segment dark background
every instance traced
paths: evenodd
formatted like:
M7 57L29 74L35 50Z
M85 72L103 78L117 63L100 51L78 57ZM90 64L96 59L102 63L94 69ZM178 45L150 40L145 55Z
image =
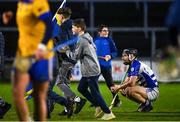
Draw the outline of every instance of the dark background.
M90 31L94 38L96 34L95 30L98 24L107 24L111 28L132 28L137 27L143 29L144 27L144 4L142 1L140 2L94 2L94 24L93 31ZM145 35L145 31L120 31L114 30L110 32L113 38L120 54L124 48L133 47L138 49L141 57L151 57L151 32L147 32L147 35ZM147 24L147 28L165 28L165 18L171 2L148 2ZM14 57L17 45L18 32L11 29L16 27L15 18L13 20L10 24L6 26L1 23L0 27L5 37L5 57ZM71 8L73 12L72 19L77 18L85 18L88 29L90 26L90 21L91 17L89 13L90 13L90 2L74 2L72 1L67 3L67 6ZM156 34L156 49L163 47L165 43L169 40L167 31L157 31ZM17 2L8 2L0 2L0 13L7 10L11 10L16 13L16 6ZM58 2L50 2L50 6L53 13L53 15L61 3L57 1ZM10 30L4 30L4 27L10 27Z

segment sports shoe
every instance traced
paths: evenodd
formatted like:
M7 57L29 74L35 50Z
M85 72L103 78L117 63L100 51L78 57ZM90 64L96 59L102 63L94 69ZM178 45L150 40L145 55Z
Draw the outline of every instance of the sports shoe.
M6 102L5 101L5 105L1 107L0 108L0 119L4 118L3 117L6 113L11 107L11 104L10 104Z
M138 108L137 111L137 112L141 112L145 106L145 104L141 103Z
M85 104L87 100L82 98L81 98L80 102L76 102L76 108L74 112L74 114L77 114L81 111Z
M151 112L149 111L153 110L153 106L151 104L150 102L150 104L144 107L141 112Z
M93 115L97 118L103 113L102 109L100 107L96 107L95 110L95 114Z
M110 113L104 113L104 114L101 119L104 120L110 120L116 118L114 114L112 112Z
M67 108L67 117L70 118L73 114L73 106L74 102L68 98L67 101L66 110Z
M64 110L57 115L62 116L63 116L67 115L67 111L65 110Z
M148 103L150 104L145 105L147 104L140 104L140 105L137 110L139 112L148 112L152 110L153 108L151 102Z
M115 102L113 106L114 107L120 107L122 103L118 98L116 101L115 99Z

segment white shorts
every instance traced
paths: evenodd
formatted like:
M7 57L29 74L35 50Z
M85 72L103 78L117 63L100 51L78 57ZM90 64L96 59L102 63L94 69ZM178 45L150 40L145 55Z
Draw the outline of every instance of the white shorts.
M154 101L158 98L159 94L159 91L157 87L153 88L146 88L146 90L147 96L149 101Z

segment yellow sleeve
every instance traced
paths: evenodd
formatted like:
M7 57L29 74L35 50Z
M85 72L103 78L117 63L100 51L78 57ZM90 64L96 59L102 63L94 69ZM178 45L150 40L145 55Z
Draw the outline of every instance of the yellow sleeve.
M62 21L59 16L61 15L57 14L55 15L57 22L57 24L60 26L62 22Z
M34 0L33 7L33 14L37 17L38 17L43 14L50 11L49 5L47 1L48 0Z

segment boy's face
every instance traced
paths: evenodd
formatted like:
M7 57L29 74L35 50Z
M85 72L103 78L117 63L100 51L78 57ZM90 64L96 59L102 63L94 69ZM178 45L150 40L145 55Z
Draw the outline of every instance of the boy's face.
M108 37L109 35L109 31L107 27L106 27L102 28L103 29L99 32L99 36L102 37Z
M72 25L72 31L74 35L79 35L80 29L80 28L74 25Z

